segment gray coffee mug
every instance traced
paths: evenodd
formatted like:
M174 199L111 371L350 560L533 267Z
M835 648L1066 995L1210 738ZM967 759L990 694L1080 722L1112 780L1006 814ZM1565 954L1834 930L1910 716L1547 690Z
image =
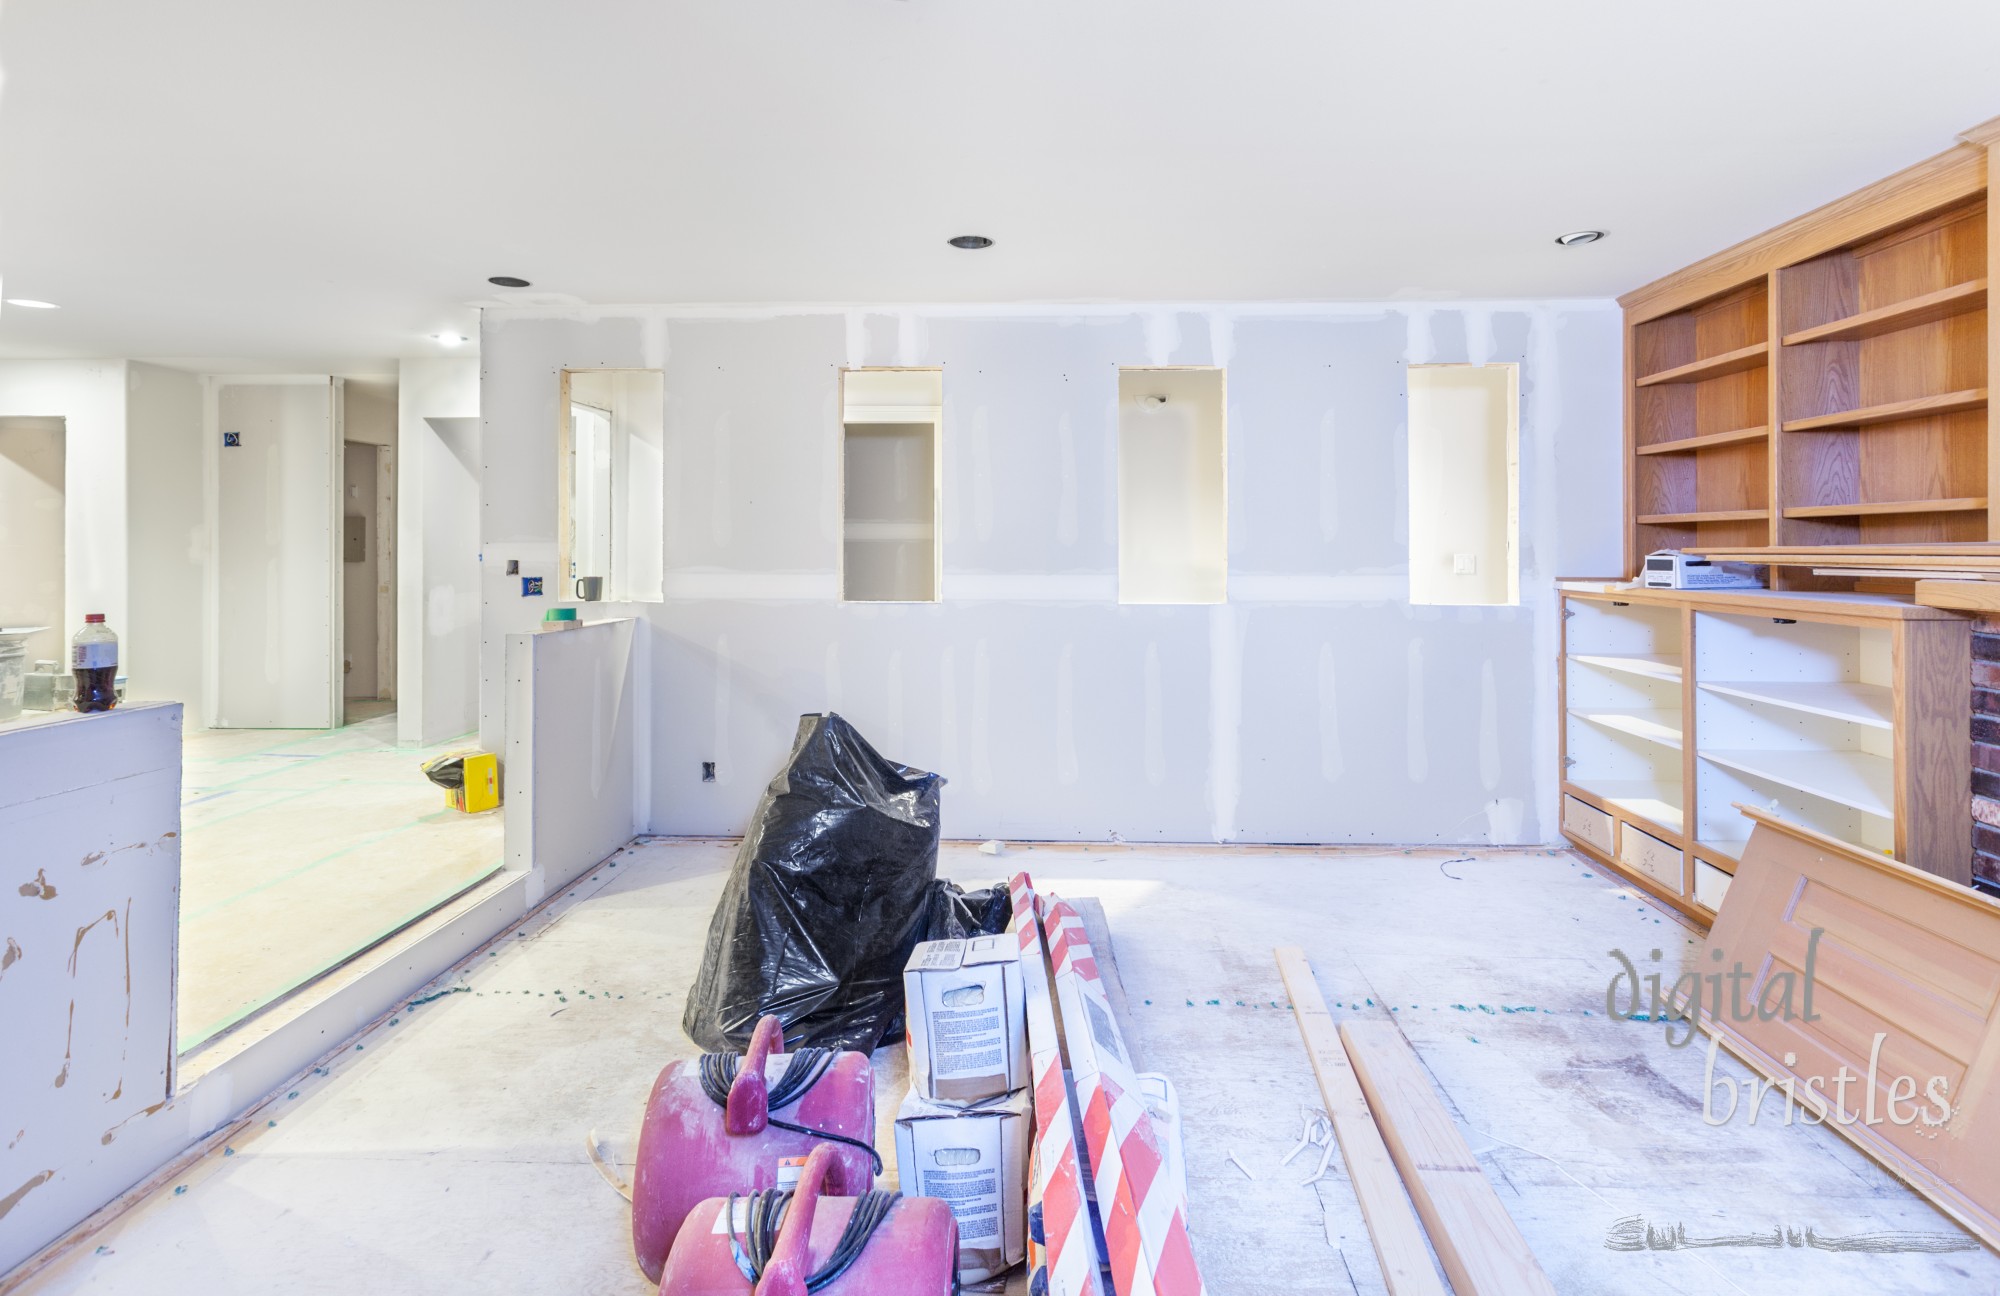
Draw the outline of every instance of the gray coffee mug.
M604 579L602 576L584 576L575 579L575 597L581 601L597 601L602 599Z

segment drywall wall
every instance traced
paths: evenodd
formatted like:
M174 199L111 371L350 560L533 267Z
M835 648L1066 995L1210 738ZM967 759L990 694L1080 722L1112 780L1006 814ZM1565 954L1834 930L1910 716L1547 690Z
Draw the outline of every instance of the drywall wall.
M14 1266L151 1169L157 1158L132 1164L119 1137L166 1106L172 1087L174 975L180 878L181 707L171 704L142 704L91 717L71 714L0 730L0 841L6 842L4 886L0 887L0 1021L5 1021L5 1064L0 1066L0 1105L7 1125L0 1153L0 1273Z
M65 566L65 433L62 419L42 417L0 418L0 556L0 626L44 628L24 641L28 670L40 659L65 664L64 606Z
M322 377L213 379L218 447L215 585L217 610L213 726L231 728L328 728L340 722L339 606L340 380Z
M960 837L1282 841L1543 842L1556 837L1554 580L1562 567L1614 568L1619 483L1615 447L1619 413L1620 319L1610 302L1199 307L927 306L903 309L651 308L487 312L482 327L483 565L482 742L495 748L507 733L500 642L538 621L548 601L522 597L504 562L547 572L555 561L557 381L564 367L648 367L666 372L666 603L625 608L651 626L650 828L675 834L740 832L804 711L838 709L890 756L946 774L945 832ZM1408 599L1405 366L1441 362L1521 364L1522 604L1489 608L1416 607ZM1118 367L1135 365L1217 365L1227 370L1229 601L1213 606L1117 605L1116 428ZM860 606L838 602L840 368L933 364L944 367L943 602Z
M342 480L341 505L343 530L341 546L343 697L347 699L373 699L378 697L378 634L380 629L377 596L376 566L380 548L377 519L377 458L383 448L374 444L349 440L342 446ZM347 541L348 529L358 528L359 552L350 552Z
M469 359L402 360L397 385L398 428L396 497L397 641L396 685L398 741L408 744L436 744L469 732L477 726L480 574L478 523L480 492L479 360ZM555 418L553 396L549 406L550 438ZM548 486L554 511L554 476Z
M629 618L589 622L570 630L508 635L505 649L509 708L515 719L505 744L504 805L507 867L528 874L527 903L531 905L602 861L640 832L646 819L645 747L648 735L644 650L646 624Z
M1517 369L1504 365L1419 365L1409 369L1409 446L1410 574L1412 602L1422 604L1511 604L1518 598L1516 550L1518 465L1516 451Z
M206 566L209 556L207 468L200 380L190 373L134 361L127 366L126 451L129 592L127 622L113 625L122 636L121 661L129 676L128 700L169 700L185 703L185 715L196 720L207 715L204 660Z
M65 614L61 623L65 638L82 624L85 613L104 612L114 630L122 631L128 623L126 404L127 363L123 361L0 361L0 416L51 416L64 418L66 439Z

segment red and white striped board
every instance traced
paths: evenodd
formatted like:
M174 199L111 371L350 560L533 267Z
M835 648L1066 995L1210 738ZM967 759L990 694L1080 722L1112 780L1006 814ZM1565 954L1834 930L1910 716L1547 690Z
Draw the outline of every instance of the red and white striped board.
M1040 1211L1048 1296L1107 1296L1099 1279L1100 1262L1074 1136L1070 1084L1064 1068L1032 879L1022 872L1009 883L1015 929L1018 935L1034 1089L1035 1159L1029 1186L1030 1213Z
M1165 1146L1147 1110L1080 917L1066 901L1050 899L1043 912L1070 1064L1117 1296L1205 1296L1205 1289L1186 1229L1186 1204L1171 1176L1164 1174Z

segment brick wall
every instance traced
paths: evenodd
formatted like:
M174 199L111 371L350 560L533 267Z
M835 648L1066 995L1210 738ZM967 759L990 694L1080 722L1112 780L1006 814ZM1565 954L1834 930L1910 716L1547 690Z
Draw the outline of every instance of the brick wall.
M1972 819L1972 868L1974 875L2000 883L2000 618L1984 618L1975 624L1972 639L1973 672L1971 733L1973 742L1971 811Z

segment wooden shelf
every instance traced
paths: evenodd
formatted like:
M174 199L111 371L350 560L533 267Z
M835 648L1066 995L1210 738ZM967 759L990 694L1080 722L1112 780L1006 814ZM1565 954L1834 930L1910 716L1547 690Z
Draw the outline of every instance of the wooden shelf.
M1579 782L1571 780L1570 785L1587 793L1631 819L1656 824L1677 836L1683 832L1682 784L1639 780L1604 780L1593 782Z
M1974 280L1786 335L1782 344L1790 346L1810 343L1864 339L1984 309L1987 304L1987 278Z
M1604 669L1678 683L1683 677L1682 659L1678 656L1626 654L1622 655L1581 653L1570 655L1570 660Z
M1749 843L1747 838L1732 839L1714 838L1700 838L1696 844L1697 854L1705 854L1711 857L1711 864L1718 860L1726 860L1730 866L1722 871L1734 874L1734 866L1740 863L1742 853Z
M1784 432L1822 431L1864 427L1882 423L1942 415L1985 408L1989 394L1985 387L1860 408L1848 411L1785 421L1782 425Z
M1684 513L1641 515L1635 520L1642 525L1664 525L1763 520L1768 519L1768 509L1743 509L1739 510L1715 510Z
M1697 753L1702 759L1876 816L1890 818L1894 815L1893 764L1889 759L1855 750L1702 750Z
M1987 497L1963 497L1945 499L1789 507L1782 510L1785 518L1819 518L1978 512L1988 507Z
M1571 708L1569 714L1573 717L1622 733L1677 750L1682 747L1682 716L1678 709L1646 709L1618 710L1595 708Z
M1846 682L1699 681L1697 687L1716 694L1740 698L1798 712L1822 716L1885 730L1893 728L1893 692L1888 686Z
M1717 447L1763 440L1768 436L1768 427L1756 426L1700 436L1686 437L1636 447L1635 453L1642 456L1649 455L1687 453Z
M1635 385L1642 387L1665 384L1690 383L1756 368L1767 363L1769 348L1768 342L1761 342L1638 378Z

